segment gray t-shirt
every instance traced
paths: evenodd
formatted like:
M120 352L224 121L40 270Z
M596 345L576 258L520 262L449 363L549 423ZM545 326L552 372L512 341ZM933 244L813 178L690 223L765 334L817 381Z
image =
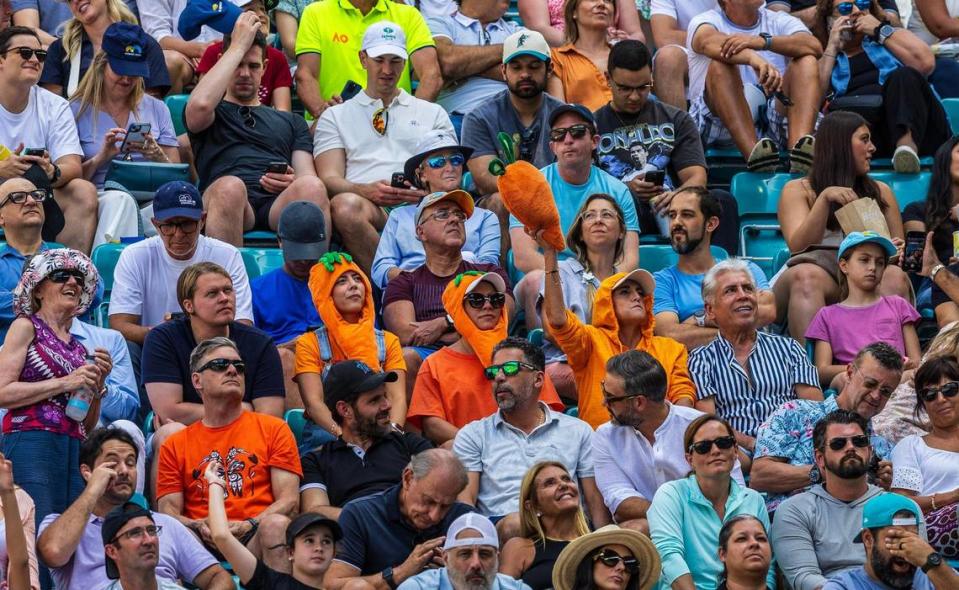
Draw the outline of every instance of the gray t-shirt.
M530 162L537 168L542 168L554 162L556 158L549 147L549 117L552 112L564 104L547 94L543 94L544 100L537 117L529 127L523 127L509 98L510 91L507 89L467 114L463 120L461 139L462 145L474 149L473 157L493 155L501 159L506 158L497 139L498 132L505 132L512 136L517 146L517 158Z
M821 590L887 590L889 586L871 579L866 572L863 566L859 568L846 572L826 582ZM934 590L934 587L928 577L920 570L916 570L911 588L914 590Z

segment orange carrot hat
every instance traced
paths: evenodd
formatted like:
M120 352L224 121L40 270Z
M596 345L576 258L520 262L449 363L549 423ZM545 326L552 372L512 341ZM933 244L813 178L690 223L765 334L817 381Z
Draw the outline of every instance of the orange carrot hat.
M449 282L442 295L442 302L458 333L465 339L484 366L490 365L494 346L508 336L508 323L506 305L501 310L500 318L492 330L480 330L466 312L464 298L483 281L490 282L498 292L505 292L506 288L505 281L496 272L485 273L478 271L468 271L458 275Z

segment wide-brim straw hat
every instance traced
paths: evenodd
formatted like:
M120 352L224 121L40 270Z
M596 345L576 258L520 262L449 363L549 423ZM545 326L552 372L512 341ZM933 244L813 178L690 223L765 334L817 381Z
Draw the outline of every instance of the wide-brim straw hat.
M640 532L612 525L608 525L591 533L574 540L562 550L556 561L553 569L552 580L554 590L575 590L573 586L578 568L583 559L592 555L600 548L609 545L622 545L628 548L634 557L639 561L638 580L638 589L643 590L651 590L660 578L661 572L661 559L651 540Z

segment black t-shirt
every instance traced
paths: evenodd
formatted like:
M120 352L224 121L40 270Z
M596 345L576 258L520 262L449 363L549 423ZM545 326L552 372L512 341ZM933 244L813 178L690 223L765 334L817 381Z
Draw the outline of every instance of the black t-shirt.
M927 228L927 231L931 230L934 231L933 240L933 245L940 260L946 261L953 256L953 232L959 231L959 224L953 221L951 217L947 217L937 228ZM917 221L926 224L926 200L911 203L903 210L902 217L903 223L911 221Z
M243 588L247 590L315 590L315 588L302 583L297 580L290 574L279 572L267 567L262 560L258 560L255 571L251 579L243 584Z
M214 181L223 176L236 176L244 182L251 198L276 197L263 189L259 181L271 162L292 162L293 151L304 151L312 154L313 142L308 126L303 117L264 106L247 107L221 100L215 111L215 120L208 128L198 133L188 130L200 182L199 187L202 192Z
M392 432L385 437L374 442L361 458L356 449L340 439L325 444L302 457L303 478L300 491L312 488L325 487L331 506L341 507L349 501L385 490L399 483L403 470L408 464L412 456L433 447L430 442L416 434Z
M182 402L203 403L193 386L189 364L190 354L197 344L193 335L189 318L169 320L150 330L143 345L142 362L142 383L172 383L181 385L183 389ZM250 402L258 397L285 396L282 366L278 352L270 336L258 329L238 322L232 322L229 328L229 338L235 342L246 365L244 402Z
M850 77L845 95L850 96L882 95L882 88L879 83L879 70L870 60L864 51L849 58Z
M790 12L794 12L816 6L816 0L767 0L767 6L780 5L788 6ZM878 3L884 12L899 14L898 7L895 0L879 0Z

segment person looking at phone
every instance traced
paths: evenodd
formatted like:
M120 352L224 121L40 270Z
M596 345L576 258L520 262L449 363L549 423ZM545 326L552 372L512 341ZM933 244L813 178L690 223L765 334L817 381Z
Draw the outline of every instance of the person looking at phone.
M393 183L390 177L404 169L405 162L416 154L412 151L426 132L441 129L456 137L449 117L442 107L411 95L399 85L409 57L405 32L394 22L380 21L369 26L363 34L360 59L366 72L365 89L349 100L325 110L316 125L313 151L318 174L328 188L331 199L332 223L342 238L343 244L360 267L369 275L379 239L379 231L383 229L390 211L398 206L417 203L426 193L406 179Z
M231 35L225 38L223 55L193 90L185 109L184 120L191 142L207 215L206 235L240 247L244 232L256 229L276 231L282 209L292 201L307 200L320 207L325 217L329 218L330 205L324 183L317 177L311 156L312 143L306 122L302 117L261 105L259 94L267 52L266 39L260 30L261 24L255 12L245 11L238 17ZM270 168L272 163L287 163L286 169L277 173Z

